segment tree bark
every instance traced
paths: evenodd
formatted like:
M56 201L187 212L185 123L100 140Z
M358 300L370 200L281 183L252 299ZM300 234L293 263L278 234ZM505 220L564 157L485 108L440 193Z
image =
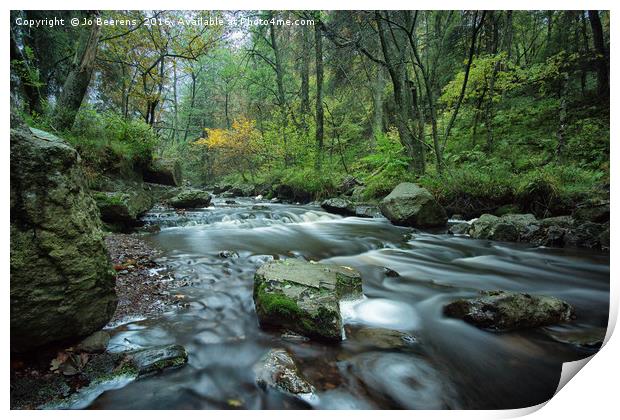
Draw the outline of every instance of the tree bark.
M592 30L594 45L597 56L597 75L598 81L597 85L598 89L598 94L605 97L609 95L609 58L604 39L603 30L598 11L594 10L589 10L588 14Z
M70 129L73 125L78 111L89 86L95 62L97 50L97 44L101 34L101 27L93 22L89 32L83 34L80 40L76 51L72 68L64 84L56 105L54 113L54 127L58 130L63 130ZM95 17L99 13L95 12Z
M305 25L301 31L302 41L301 64L300 68L301 86L301 105L302 121L305 127L306 125L306 117L310 112L309 83L310 61L311 60L310 51L311 43L309 37L309 30Z
M320 25L315 25L315 49L316 71L316 134L315 138L316 142L316 167L320 168L322 164L324 133L324 122L323 99L323 80L324 76L323 63L322 36Z
M370 149L373 150L376 146L376 138L383 133L384 129L383 124L383 98L385 86L385 81L384 70L382 66L378 66L374 83L371 83L372 91L372 96L373 110L371 126L372 130L372 134L370 142Z
M389 10L386 14L385 19L381 11L376 11L375 16L382 49L386 64L393 86L394 98L396 105L396 121L400 139L410 159L409 166L409 170L418 175L424 174L425 168L424 145L415 137L413 128L415 121L412 91L407 85L406 68L406 64L404 54L405 49L400 49L400 55L394 51L394 46L387 38L387 29L391 29ZM388 22L384 24L384 20Z

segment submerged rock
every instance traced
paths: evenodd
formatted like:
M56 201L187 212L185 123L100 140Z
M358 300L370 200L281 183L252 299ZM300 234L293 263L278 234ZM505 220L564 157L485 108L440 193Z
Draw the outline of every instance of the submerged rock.
M294 259L287 259L267 262L258 269L254 278L254 302L259 322L262 327L271 327L290 330L308 337L332 341L342 340L342 323L339 304L341 298L352 295L362 295L362 282L360 274L351 268L331 265L310 263Z
M77 345L76 350L85 352L90 353L101 353L105 351L110 340L110 335L108 332L101 330L103 331L98 331L92 334L83 340Z
M435 199L429 191L413 183L401 183L387 196L380 202L380 208L384 216L389 219L392 223L399 225L415 227L427 227L444 226L447 222L448 218L444 209Z
M574 318L574 311L571 305L557 298L544 296L536 296L525 293L520 293L500 291L487 291L481 293L480 297L469 299L460 299L449 304L444 307L444 313L448 316L462 319L480 328L503 331L527 328L532 328L569 321Z
M601 347L604 341L607 329L599 327L590 327L592 328L578 329L569 329L549 328L545 328L544 331L547 335L556 341L562 343L590 349L597 349Z
M137 371L139 376L170 368L182 366L187 363L188 355L184 347L179 345L170 345L136 351L128 354L129 362Z
M185 209L190 208L194 208L207 207L211 202L211 195L206 191L201 190L197 189L188 189L183 190L175 196L169 199L168 202L172 207Z
M355 215L355 207L351 201L341 198L336 197L324 200L321 204L321 207L328 212L345 216Z
M347 340L359 344L370 347L389 350L402 350L411 349L415 347L417 343L417 339L412 335L400 331L382 328L371 328L347 326L345 328Z
M305 394L311 394L315 392L314 387L304 378L291 354L286 349L278 348L269 351L254 367L256 382L261 388L271 387L285 393L296 395Z
M102 227L96 204L88 192L77 151L60 138L39 130L31 130L17 121L10 132L10 274L11 350L20 352L58 341L84 337L102 328L113 315L117 302L111 265L104 245Z

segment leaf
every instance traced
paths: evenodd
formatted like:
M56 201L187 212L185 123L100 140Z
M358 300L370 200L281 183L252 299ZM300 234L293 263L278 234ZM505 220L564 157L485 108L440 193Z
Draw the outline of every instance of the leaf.
M64 352L59 352L56 358L52 359L50 363L50 369L51 371L55 371L59 370L60 366L68 360L69 356L70 355Z

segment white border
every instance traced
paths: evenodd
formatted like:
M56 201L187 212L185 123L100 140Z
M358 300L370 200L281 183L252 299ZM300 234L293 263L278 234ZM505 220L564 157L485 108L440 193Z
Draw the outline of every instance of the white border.
M313 1L279 0L244 1L238 0L228 0L224 2L176 0L172 2L159 0L124 1L120 0L94 0L36 1L22 0L11 5L13 9L204 9L218 10L251 9L274 10L311 9L340 10L355 9L493 9L536 10L587 9L612 10L611 39L611 111L612 126L619 116L615 104L620 87L615 83L618 64L616 52L616 24L617 2L608 1L544 0L461 1L451 0L418 1L390 0L374 1L364 0L350 1L317 0ZM618 254L614 240L617 236L616 224L612 222L611 285L610 326L607 337L608 342L577 376L546 404L519 410L489 411L397 411L379 414L402 418L490 418L516 417L534 412L531 418L544 419L557 417L565 419L609 418L618 414L618 359L620 344L617 337L608 340L617 320L619 295L614 261ZM4 256L3 279L5 302L1 336L4 340L1 350L3 356L2 377L5 381L3 406L7 411L9 407L9 286L9 204L9 153L8 130L10 117L9 108L9 67L6 61L2 67L5 97L1 112L4 137L2 159L0 166L2 195L6 200L0 211L4 220L2 227L2 248ZM239 415L250 416L261 419L285 419L293 415L297 418L355 416L360 419L370 419L377 415L375 411L339 412L322 412L308 411L295 413L278 411L240 412L182 412L177 414L186 418L233 418ZM11 411L9 415L19 418L40 418L61 419L81 417L107 418L111 416L157 419L164 419L176 414L162 411L102 412L87 411L71 412L21 412ZM6 38L8 33L9 9L6 5L1 11L4 41L0 46L3 57L9 57L9 45ZM612 128L611 150L612 174L613 180L617 163L616 131ZM615 220L618 213L613 206L611 219Z

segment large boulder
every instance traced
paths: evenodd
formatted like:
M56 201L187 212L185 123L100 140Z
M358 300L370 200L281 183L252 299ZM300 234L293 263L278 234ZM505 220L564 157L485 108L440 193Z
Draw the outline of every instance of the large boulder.
M124 186L116 191L96 191L92 194L100 211L101 219L111 230L118 231L129 231L133 228L139 225L139 218L154 206L154 202L153 197L139 184L121 184Z
M252 184L237 184L228 189L227 193L228 192L234 196L242 197L246 197L253 196L255 192L256 187Z
M114 274L104 245L102 227L97 206L87 190L77 151L60 138L38 130L31 129L18 123L10 129L10 275L11 351L25 351L58 341L84 337L102 328L112 318L117 302Z
M168 202L172 207L177 208L184 208L182 209L207 207L211 202L211 195L207 191L196 189L188 189L183 190L173 197L168 200Z
M484 214L472 223L469 233L474 239L486 239L500 241L526 241L532 239L540 228L540 222L531 214L509 214L499 217L488 214Z
M395 187L393 191L381 201L380 208L384 216L389 219L392 223L399 225L417 227L423 228L427 227L444 226L447 222L448 218L444 209L435 199L429 191L413 183L401 183Z
M143 171L143 178L145 182L174 186L180 186L182 182L182 173L181 166L178 160L174 159L154 159Z
M339 302L344 297L362 295L362 282L360 274L356 270L346 267L312 263L292 259L270 261L258 269L254 278L254 301L257 315L261 327L289 330L308 337L331 341L338 341L342 339L342 323Z
M321 207L328 212L345 216L355 215L355 206L349 200L342 198L337 197L333 198L327 199L321 202Z
M574 311L571 305L557 298L544 296L536 296L525 293L520 293L500 291L481 292L481 296L473 299L460 299L453 302L444 307L444 312L447 316L459 318L480 328L498 331L504 331L528 328L532 328L570 321L574 316Z

